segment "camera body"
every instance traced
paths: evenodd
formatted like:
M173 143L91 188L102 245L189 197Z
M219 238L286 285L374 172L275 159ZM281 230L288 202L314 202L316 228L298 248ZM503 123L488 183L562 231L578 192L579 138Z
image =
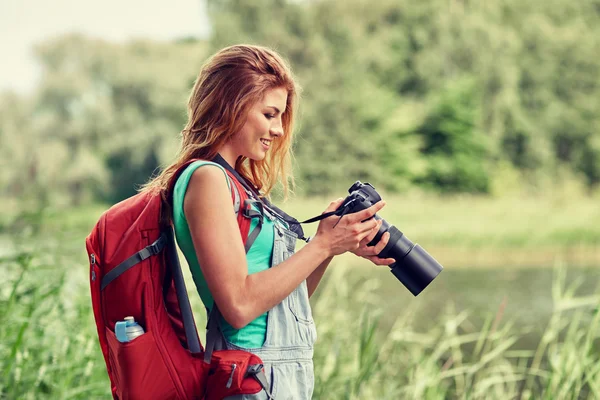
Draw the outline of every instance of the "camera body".
M375 214L375 220L382 220L382 224L375 237L367 246L373 246L377 244L385 232L390 232L390 238L386 246L377 256L383 258L393 258L396 262L390 266L391 271L398 280L415 296L427 287L444 268L419 245L412 242L398 229ZM350 194L344 200L341 206L335 211L338 216L357 212L367 208L380 201L381 197L371 184L357 181L348 190Z

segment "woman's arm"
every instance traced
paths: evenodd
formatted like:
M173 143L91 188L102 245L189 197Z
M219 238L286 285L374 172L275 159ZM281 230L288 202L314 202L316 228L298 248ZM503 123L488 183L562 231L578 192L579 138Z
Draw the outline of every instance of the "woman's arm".
M333 257L329 257L324 261L311 273L307 279L308 296L311 297L321 280L323 276Z
M188 186L184 201L184 210L199 264L209 289L223 316L232 327L240 329L259 316L279 303L316 269L330 257L358 247L360 242L377 224L373 221L361 222L381 209L383 205L377 205L347 217L333 230L335 222L329 218L322 220L313 240L286 261L264 271L249 275L243 243L235 216L229 188L221 170L212 166L205 166L194 171ZM335 202L331 202L330 207L334 211Z

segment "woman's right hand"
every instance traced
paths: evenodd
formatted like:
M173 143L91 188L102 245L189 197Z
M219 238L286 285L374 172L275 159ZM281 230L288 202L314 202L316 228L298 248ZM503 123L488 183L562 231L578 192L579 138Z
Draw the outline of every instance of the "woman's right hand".
M339 216L333 215L320 221L317 231L312 241L318 241L328 252L329 256L333 256L341 254L348 251L353 251L359 248L361 240L368 236L373 230L378 228L378 222L372 217L385 206L385 202L382 200L366 209L362 210L358 212L344 215L341 220ZM323 213L334 211L341 205L344 199L341 198L331 202Z

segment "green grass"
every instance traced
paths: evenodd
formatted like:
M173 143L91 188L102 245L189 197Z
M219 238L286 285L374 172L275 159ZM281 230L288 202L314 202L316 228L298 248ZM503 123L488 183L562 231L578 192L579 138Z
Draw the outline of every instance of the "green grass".
M315 353L316 399L389 399L408 398L431 399L567 399L600 398L600 295L589 287L591 275L583 273L570 280L565 275L575 267L560 253L546 252L557 248L586 251L596 257L600 227L594 225L599 213L593 199L579 199L572 207L551 201L462 198L397 198L389 200L382 216L400 227L414 241L418 241L447 267L429 289L415 299L388 273L374 273L368 262L345 256L334 261L312 301L319 337ZM83 398L106 398L110 396L105 367L98 344L90 303L84 239L105 206L61 211L47 209L36 213L3 215L0 236L0 398ZM508 262L511 254L520 253L523 265L539 263L538 268L554 268L552 284L536 288L534 278L517 290L529 305L528 314L542 313L541 307L549 307L547 319L519 319L513 298L498 302L492 286L473 291L478 282L468 280L470 267L477 269L486 253L495 254L502 266L489 273L508 274L520 264ZM319 214L329 201L315 199L291 202L284 207L300 219ZM185 272L198 327L204 326L206 317L187 270ZM441 249L455 250L454 263L464 267L464 283L441 290L457 273ZM437 300L436 313L423 310L423 301ZM472 311L485 303L483 319ZM459 294L469 295L469 302L459 301ZM535 258L546 253L548 258Z
M381 279L363 280L362 276L352 279L352 267L336 266L331 272L328 280L313 308L318 325L320 338L315 360L318 373L317 393L319 398L374 399L422 398L427 399L505 399L514 398L557 399L598 398L600 394L600 359L597 355L600 348L600 295L577 297L577 284L566 285L565 268L556 267L552 290L553 304L552 316L542 329L535 344L527 349L517 349L515 344L536 326L516 324L513 317L506 314L506 300L500 304L496 312L488 314L482 324L473 325L468 310L457 309L449 298L447 306L426 331L417 328L419 318L429 318L417 309L416 302L407 302L402 316L397 318L390 329L380 330L377 321L385 317L383 304L392 300L381 294ZM428 291L426 296L435 296L435 292Z
M93 322L86 269L72 241L70 246L65 246L60 237L52 239L48 238L33 240L31 236L20 236L23 241L14 252L3 251L0 261L1 287L0 294L0 398L14 399L23 398L58 398L62 399L77 398L106 397L109 386Z
M528 349L516 349L514 344L533 327L516 325L505 313L504 303L479 326L470 322L468 310L454 309L451 303L427 330L418 329L414 321L420 317L410 303L389 329L381 329L378 322L383 316L383 304L388 300L380 293L380 279L357 279L352 266L334 265L312 303L319 334L315 357L316 383L315 399L389 399L408 398L431 399L498 399L515 398L572 399L600 397L600 361L597 355L600 350L600 295L577 297L577 285L566 286L564 269L557 268L552 290L554 303L552 316L535 346ZM62 253L60 240L48 245L38 242L36 250L2 258L3 283L0 298L0 355L1 363L0 398L93 398L109 396L109 385L98 345L88 297L86 266L72 254ZM201 310L196 296L194 309Z

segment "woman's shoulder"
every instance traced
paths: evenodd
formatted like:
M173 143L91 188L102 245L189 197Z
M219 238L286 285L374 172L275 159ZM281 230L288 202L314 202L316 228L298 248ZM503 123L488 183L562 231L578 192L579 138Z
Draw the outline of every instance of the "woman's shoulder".
M184 194L192 187L199 187L209 191L220 186L224 182L229 189L229 180L226 172L222 166L210 161L199 160L192 163L185 169L177 179L175 190Z
M196 161L188 166L179 176L175 184L173 195L173 200L176 208L182 214L189 218L189 214L192 209L199 210L217 207L227 207L227 203L231 196L229 179L224 169L219 165L215 163L207 161Z
M207 165L197 168L191 172L188 185L187 192L192 191L202 193L204 198L208 194L213 194L219 192L223 193L224 192L229 195L230 191L229 186L230 185L228 176L224 169L218 165Z

